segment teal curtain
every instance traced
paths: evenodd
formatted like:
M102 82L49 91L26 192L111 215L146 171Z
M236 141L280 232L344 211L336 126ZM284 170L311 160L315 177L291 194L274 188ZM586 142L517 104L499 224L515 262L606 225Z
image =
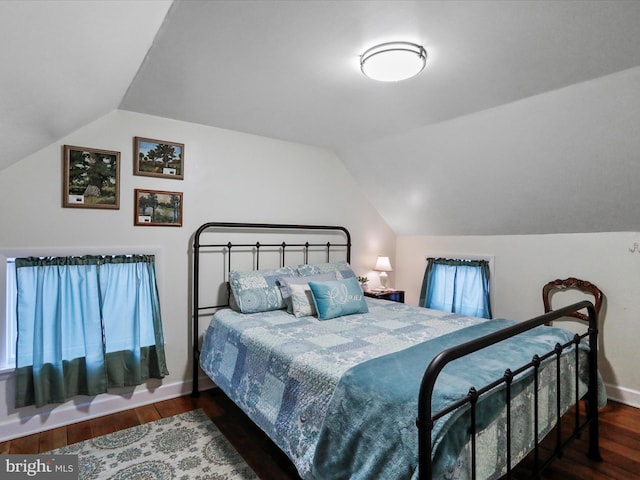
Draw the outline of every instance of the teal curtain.
M108 388L137 385L150 378L163 378L167 373L159 302L153 255L115 256L96 256L16 259L17 301L16 407L63 402L75 395L95 395L106 392Z
M420 296L420 305L429 308L471 316L487 318L491 318L489 271L489 263L485 260L471 260L436 258L428 258Z

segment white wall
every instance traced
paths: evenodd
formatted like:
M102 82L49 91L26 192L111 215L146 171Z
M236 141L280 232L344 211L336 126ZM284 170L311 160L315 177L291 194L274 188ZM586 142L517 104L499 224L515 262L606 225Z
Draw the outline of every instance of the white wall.
M488 255L494 257L494 274L491 281L494 318L525 320L543 313L541 291L543 284L558 278L576 277L595 283L606 295L601 317L600 367L610 398L640 407L640 377L638 347L640 335L640 252L631 252L640 240L640 232L618 233L500 236L399 236L397 240L396 263L397 267L396 286L406 290L406 302L417 305L427 257L435 255Z
M491 109L418 128L358 145L339 155L369 195L374 205L398 235L493 235L619 231L638 228L640 170L638 166L640 141L640 66L632 69L531 97Z
M13 376L4 374L0 380L0 441L38 429L51 428L62 422L84 419L118 409L130 408L133 404L151 402L190 391L190 341L188 312L189 252L192 234L200 224L209 221L332 224L343 225L350 229L353 242L352 265L358 274L368 274L378 254L392 255L395 249L395 235L370 204L338 158L331 151L236 132L121 111L115 111L0 172L0 187L4 200L0 215L0 251L25 252L32 254L54 254L60 251L106 253L131 249L152 250L159 255L158 274L169 374L162 382L150 382L153 388L139 387L125 396L103 395L93 399L82 397L54 408L26 408L16 411L13 407ZM74 209L61 207L62 148L63 144L119 151L121 155L120 210ZM134 176L132 163L134 135L185 143L184 181ZM182 227L133 227L133 188L142 188L184 192L184 221Z

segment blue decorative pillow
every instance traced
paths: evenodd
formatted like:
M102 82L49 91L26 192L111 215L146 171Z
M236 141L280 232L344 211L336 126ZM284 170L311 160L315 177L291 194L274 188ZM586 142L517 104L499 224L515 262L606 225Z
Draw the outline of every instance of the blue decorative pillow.
M336 280L336 272L328 272L302 277L297 276L293 277L283 277L278 279L277 283L280 288L281 294L286 305L288 313L293 313L296 317L315 315L315 308L313 308L313 302L308 284L309 281L321 281ZM303 291L296 287L303 287Z
M335 271L337 279L344 279L353 277L357 277L347 261L340 261L338 262L332 262L316 264L305 264L297 266L297 271L300 276L307 276Z
M346 279L333 281L321 282L309 282L310 287L315 305L318 315L318 319L325 320L340 316L358 313L367 313L368 309L363 292L356 278L351 277Z
M281 295L280 289L276 283L277 279L286 276L295 276L297 273L295 269L291 267L284 267L278 269L250 271L245 272L231 271L229 274L229 281L233 295L238 307L242 313L253 313L281 309L287 307Z
M227 291L228 293L228 297L229 307L233 310L239 312L240 312L240 309L235 299L235 297L229 282L226 282Z

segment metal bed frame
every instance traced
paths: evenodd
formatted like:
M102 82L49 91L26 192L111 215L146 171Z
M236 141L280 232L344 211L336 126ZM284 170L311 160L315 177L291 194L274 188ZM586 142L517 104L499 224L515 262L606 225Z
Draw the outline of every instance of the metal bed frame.
M507 474L502 478L512 478L514 466L511 462L511 385L514 377L528 370L532 370L534 377L534 401L535 443L530 477L539 479L543 470L555 459L561 457L567 444L575 438L580 438L583 431L589 428L589 446L587 455L590 459L601 461L599 446L597 340L598 331L596 310L591 302L584 301L558 309L491 334L443 351L435 357L426 370L420 386L417 417L419 455L418 462L419 480L432 479L431 436L433 426L438 419L459 408L470 407L471 461L472 479L476 480L476 407L480 396L503 384L506 391L507 440ZM259 269L260 251L263 247L278 248L281 266L286 266L285 254L288 248L302 248L306 264L309 248L326 248L326 261L330 261L330 250L335 247L346 249L345 256L348 263L351 257L351 235L346 228L339 226L252 223L218 222L209 222L200 226L194 234L193 249L192 310L193 346L193 385L192 396L199 396L198 376L200 351L199 342L199 317L215 310L229 305L228 294L226 303L219 305L201 306L199 293L200 285L200 253L203 248L223 248L228 255L227 274L232 270L231 252L235 248L251 248L255 256L255 269ZM584 309L588 312L587 319L588 327L585 333L575 335L573 340L563 345L557 344L552 351L535 356L528 364L507 369L502 377L487 385L480 388L471 387L466 397L437 412L432 412L431 402L433 391L438 375L447 364L459 358L529 330L572 315ZM588 340L589 382L584 419L581 418L579 393L576 387L573 427L572 432L563 432L560 419L561 378L560 355L567 349L575 347L575 381L577 387L578 377L578 343ZM204 232L213 230L264 231L278 230L299 233L304 231L342 234L346 241L335 243L282 243L201 243L201 237ZM538 431L538 376L542 362L555 358L556 370L556 408L555 445L548 457L542 460Z

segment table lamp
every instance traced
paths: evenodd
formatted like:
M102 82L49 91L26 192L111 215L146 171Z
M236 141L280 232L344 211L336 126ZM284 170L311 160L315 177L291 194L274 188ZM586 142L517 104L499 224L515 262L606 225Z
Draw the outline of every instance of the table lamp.
M381 273L379 274L380 288L383 290L387 289L388 276L386 272L393 271L390 262L389 257L383 256L378 256L374 269L375 271L379 271Z

